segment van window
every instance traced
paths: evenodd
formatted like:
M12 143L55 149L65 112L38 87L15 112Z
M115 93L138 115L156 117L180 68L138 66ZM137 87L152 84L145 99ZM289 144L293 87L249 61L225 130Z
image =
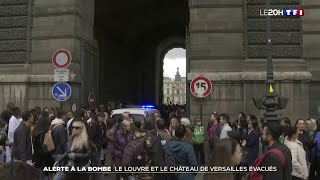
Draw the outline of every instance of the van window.
M137 114L132 114L134 118L134 121L142 121L140 122L144 121L144 117L145 118L143 115ZM122 114L115 114L111 117L114 119L117 121L118 121L118 119L122 118Z

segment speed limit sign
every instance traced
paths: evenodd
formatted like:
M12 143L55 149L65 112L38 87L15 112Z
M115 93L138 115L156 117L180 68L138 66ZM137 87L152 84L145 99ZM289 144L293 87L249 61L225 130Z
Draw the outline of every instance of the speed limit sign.
M211 93L212 87L211 81L207 78L203 76L201 76L194 78L191 82L190 86L190 90L193 95L199 98L203 98L207 96Z

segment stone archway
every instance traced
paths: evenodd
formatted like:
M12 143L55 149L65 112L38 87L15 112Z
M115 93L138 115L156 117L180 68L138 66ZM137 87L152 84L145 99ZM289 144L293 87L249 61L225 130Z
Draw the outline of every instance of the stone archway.
M185 37L177 36L173 36L165 39L159 44L156 51L155 72L155 97L155 101L156 105L160 105L162 102L162 97L163 97L162 93L163 83L162 85L163 77L163 60L168 51L174 48L182 48L186 49L186 42Z

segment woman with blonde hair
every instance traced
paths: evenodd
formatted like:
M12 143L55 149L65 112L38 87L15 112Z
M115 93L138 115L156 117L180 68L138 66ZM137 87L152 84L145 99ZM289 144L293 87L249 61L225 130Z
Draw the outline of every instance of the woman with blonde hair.
M72 134L69 139L67 143L67 152L64 154L62 156L55 164L55 166L59 165L60 166L77 167L85 167L89 166L90 155L91 153L90 140L89 140L85 125L82 121L74 121L71 126L72 128ZM89 179L89 174L85 173L66 173L66 179L70 179L85 180Z
M306 131L308 132L310 139L314 139L314 138L317 128L316 120L314 119L307 119L305 123L306 127Z
M175 129L178 125L178 119L176 118L172 118L170 122L169 131L173 138L174 136L175 138Z

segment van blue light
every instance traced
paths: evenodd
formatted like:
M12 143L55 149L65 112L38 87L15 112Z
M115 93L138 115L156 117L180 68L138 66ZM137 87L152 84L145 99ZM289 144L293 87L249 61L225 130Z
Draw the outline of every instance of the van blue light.
M141 108L154 108L156 106L150 105L142 105Z

